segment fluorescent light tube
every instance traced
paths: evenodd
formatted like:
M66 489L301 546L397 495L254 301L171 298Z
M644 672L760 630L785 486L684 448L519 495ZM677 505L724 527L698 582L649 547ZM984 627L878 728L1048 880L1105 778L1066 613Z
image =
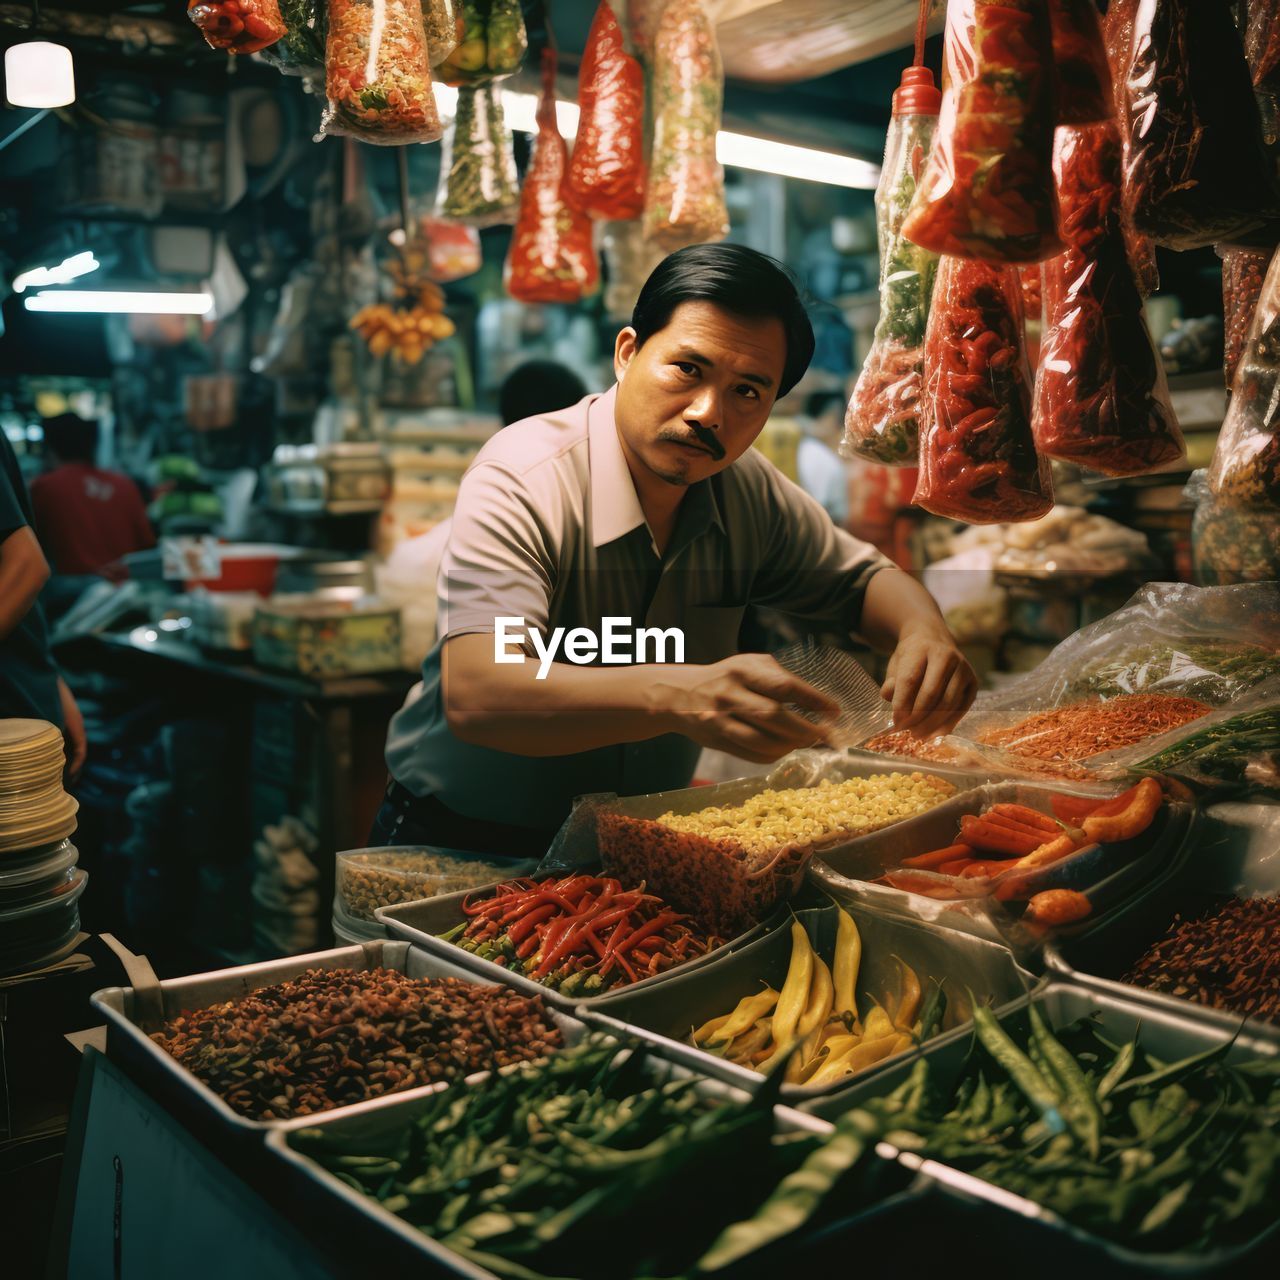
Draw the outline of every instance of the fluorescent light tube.
M213 310L213 296L207 292L156 292L57 290L44 291L25 299L25 308L35 312L99 314L169 314L203 316Z
M859 158L806 148L748 135L721 130L717 138L717 158L725 165L851 188L875 190L880 173L880 164ZM502 99L507 121L511 129L529 133L536 132L537 98L531 94L503 91ZM580 112L577 105L563 100L556 100L557 126L562 135L572 141L576 134ZM434 87L441 114L452 115L456 111L457 89L438 84Z
M15 293L21 293L30 286L58 285L66 283L97 270L100 265L92 251L85 251L64 259L60 264L50 267L38 267L21 273L12 281L12 288Z

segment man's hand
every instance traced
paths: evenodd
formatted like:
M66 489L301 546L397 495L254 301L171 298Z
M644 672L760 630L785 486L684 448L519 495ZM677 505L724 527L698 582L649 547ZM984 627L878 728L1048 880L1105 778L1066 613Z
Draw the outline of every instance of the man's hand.
M69 780L74 781L78 776L84 764L87 753L87 738L83 717L72 693L65 680L58 677L58 687L64 723L64 737L67 759L66 771Z
M893 705L894 729L910 729L916 736L927 737L950 731L970 707L977 691L977 677L944 624L925 622L904 626L889 663L882 694Z
M655 690L673 730L704 746L761 763L770 763L793 751L826 740L822 729L788 709L787 703L813 712L824 719L835 720L840 710L834 702L766 655L749 654L732 657L710 665L662 668L655 672Z

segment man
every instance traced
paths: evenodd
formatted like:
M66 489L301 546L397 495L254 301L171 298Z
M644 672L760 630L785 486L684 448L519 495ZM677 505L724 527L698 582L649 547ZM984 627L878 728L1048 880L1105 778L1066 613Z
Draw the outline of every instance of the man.
M849 477L845 463L826 441L830 438L838 438L845 411L845 399L838 391L817 391L806 398L805 411L800 423L802 434L797 450L797 472L800 486L818 501L837 525L844 527L849 515L848 487Z
M462 482L440 580L442 640L424 662L424 682L391 724L387 756L393 780L373 833L373 843L423 843L509 855L541 854L579 794L608 791L630 794L687 786L702 746L768 762L821 739L822 733L792 707L831 719L836 707L768 656L735 652L743 611L750 602L778 608L830 629L842 627L893 653L884 690L899 725L925 732L950 728L970 705L976 682L926 591L873 550L835 528L821 507L751 448L777 398L796 384L812 355L813 333L792 281L775 262L741 246L704 244L671 254L652 274L615 346L616 387L564 411L518 423L489 440ZM495 640L516 617L530 628L528 651L560 628L602 631L605 618L630 618L638 628L683 629L684 662L619 666L527 661Z
M138 488L126 474L97 467L98 424L67 412L44 422L45 443L55 467L32 482L31 495L36 527L56 574L69 577L96 574L128 553L152 548L156 543Z
M50 572L32 528L32 513L19 463L5 434L0 430L0 718L33 718L49 721L63 729L67 748L68 772L74 777L83 765L86 749L83 719L71 693L52 661L44 618L37 598Z

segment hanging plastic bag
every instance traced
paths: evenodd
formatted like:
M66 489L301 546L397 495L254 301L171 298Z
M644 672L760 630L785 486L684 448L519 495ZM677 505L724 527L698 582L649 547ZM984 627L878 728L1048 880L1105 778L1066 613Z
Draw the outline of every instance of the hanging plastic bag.
M328 104L321 123L321 135L348 135L372 144L389 145L434 141L443 135L433 91L420 0L329 0L325 67Z
M1233 245L1218 245L1215 250L1222 262L1224 322L1224 375L1228 390L1232 386L1234 375L1244 348L1261 293L1267 271L1275 250Z
M308 76L323 70L325 54L324 21L322 7L317 0L279 0L279 10L286 29L283 37L264 52L264 59L277 68L282 74Z
M288 33L277 0L188 0L187 16L200 30L207 44L212 48L240 55L246 55L261 51L273 45Z
M555 104L555 55L548 50L543 56L543 88L537 111L537 134L521 194L520 209L504 271L504 284L511 297L527 303L573 303L594 290L598 283L598 266L593 240L593 226L588 216L567 204L563 188L568 159L566 145L557 127Z
M508 77L518 71L528 47L527 34L519 0L462 0L460 13L462 36L456 48L440 65L440 76L444 83L456 86L481 84Z
M487 48L484 10L479 0L459 0L455 19L462 29L454 48L438 66L438 75L443 83L453 86L485 83L489 78L487 63Z
M1188 249L1229 240L1258 227L1278 210L1262 140L1258 113L1239 37L1227 5L1196 0L1146 0L1135 9L1132 37L1120 60L1120 127L1125 146L1124 199L1137 229L1170 248Z
M644 106L644 77L641 65L624 51L622 32L607 0L601 0L591 27L579 71L579 123L564 194L571 204L594 219L627 221L643 213L645 180L643 148Z
M1062 248L1056 234L1052 174L1054 114L1051 35L1047 3L1018 0L950 0L944 46L945 90L939 127L920 186L902 231L913 242L939 253L976 257L999 263L1036 262L1058 252Z
M424 27L427 40L430 65L434 68L448 59L460 43L462 30L461 14L457 13L454 0L422 0L423 6Z
M515 222L519 209L519 189L510 131L507 127L498 89L486 85L461 87L458 92L456 117L445 133L441 162L441 175L434 212L434 216L478 228Z
M927 68L913 67L904 70L901 85L893 96L893 112L887 136L885 156L875 197L880 258L880 313L872 344L845 413L844 453L884 465L915 466L918 452L918 403L921 386L925 331L938 256L906 240L901 230L933 138L941 97Z
M1240 507L1273 507L1280 504L1280 254L1275 255L1268 271L1245 347L1236 370L1227 414L1221 429L1209 475L1209 487L1217 501Z
M925 386L921 401L920 474L913 502L936 515L977 524L1028 521L1045 515L1053 505L1048 466L1036 453L1031 434L1031 377L1023 345L1023 315L1017 272L978 261L944 256L937 271L925 345Z
M715 153L723 103L723 70L714 31L700 0L669 0L655 34L653 65L653 136L644 217L645 236L669 253L686 245L721 240L729 233L729 221L724 192L724 173Z
M666 0L625 0L627 29L632 51L636 57L647 63L651 61L655 34Z
M645 239L640 221L605 223L601 237L606 273L606 282L603 297L605 312L610 319L629 323L640 292L653 270L666 257L665 252Z
M427 245L428 271L431 279L438 283L447 283L475 274L483 264L479 234L475 228L431 217L423 217L418 220L418 234Z
M1145 474L1182 458L1185 449L1169 398L1165 374L1146 325L1141 297L1129 265L1120 217L1121 144L1114 124L1059 127L1054 152L1061 230L1069 248L1042 266L1045 322L1035 389L1034 431L1037 448L1046 455L1114 476Z
M1051 0L1050 6L1057 121L1058 125L1076 125L1105 122L1112 119L1113 101L1111 80L1098 10L1094 0Z

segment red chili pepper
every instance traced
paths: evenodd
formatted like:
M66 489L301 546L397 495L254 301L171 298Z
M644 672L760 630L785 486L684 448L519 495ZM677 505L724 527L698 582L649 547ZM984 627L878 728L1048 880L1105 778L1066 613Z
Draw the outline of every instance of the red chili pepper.
M507 933L512 942L518 945L531 935L538 925L549 919L556 914L557 908L554 903L548 903L526 912L507 928Z

